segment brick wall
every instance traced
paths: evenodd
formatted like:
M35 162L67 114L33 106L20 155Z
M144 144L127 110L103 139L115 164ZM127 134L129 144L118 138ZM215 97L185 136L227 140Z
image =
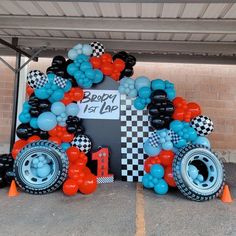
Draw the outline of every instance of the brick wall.
M174 83L177 90L177 95L183 97L189 101L195 101L201 106L203 113L211 118L215 125L215 132L209 136L212 143L212 147L219 150L223 156L227 161L236 161L236 107L235 109L236 101L236 65L211 65L164 63L146 63L138 62L135 68L135 73L134 77L145 75L152 79L159 78L169 80ZM14 77L12 72L8 68L1 64L0 65L0 69L2 77L1 83L0 104L0 116L1 122L0 143L9 143L11 108L13 81ZM30 63L29 69L39 69L45 72L46 68L50 65L51 59L41 59L37 63L35 62Z
M3 153L8 152L10 140L11 124L12 111L13 103L13 91L15 76L13 72L5 65L1 62L0 63L0 77L1 75L0 82L0 153ZM4 57L4 58L11 66L15 67L15 58L13 57Z

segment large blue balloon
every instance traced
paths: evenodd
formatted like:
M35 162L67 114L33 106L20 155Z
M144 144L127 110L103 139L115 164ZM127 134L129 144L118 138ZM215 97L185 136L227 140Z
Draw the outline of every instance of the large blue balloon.
M78 70L77 66L73 63L72 63L67 66L67 70L68 74L73 76L76 71Z
M56 127L57 123L57 120L55 115L51 112L45 112L41 114L40 114L37 121L38 126L41 130L45 131L49 131Z
M137 97L134 101L133 103L134 107L138 110L143 110L145 107L146 105L147 104L143 103L141 98Z
M165 82L163 80L159 79L156 79L152 81L151 84L152 90L155 90L153 91L158 90L165 90Z
M75 103L71 103L67 105L66 108L66 112L68 116L77 116L78 112L79 112L79 108L77 104Z
M47 99L50 95L45 87L37 89L35 89L35 96L39 98L40 99Z
M60 115L61 113L65 112L66 109L64 104L61 102L54 102L51 107L51 111L56 115Z
M55 101L61 101L59 100L63 99L64 95L64 91L62 89L58 89L55 91L54 92L51 96L51 98Z
M143 87L149 87L151 86L151 82L150 81L147 77L143 76L139 76L141 77L136 78L135 83L135 87L137 91Z
M144 143L144 147L143 145L145 153L150 156L154 156L159 154L161 150L161 147L154 147L150 144L148 140Z
M148 87L144 87L140 88L138 92L139 96L139 97L144 98L145 98L145 99L150 97L151 95L151 89Z

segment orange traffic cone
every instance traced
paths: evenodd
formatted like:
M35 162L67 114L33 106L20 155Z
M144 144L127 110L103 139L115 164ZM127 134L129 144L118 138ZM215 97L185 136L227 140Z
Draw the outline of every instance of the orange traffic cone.
M225 203L232 203L233 201L232 197L231 196L230 189L229 191L229 186L227 185L225 185L223 191L222 195L221 196L221 201Z
M18 193L16 185L15 180L12 180L8 194L9 197L14 197L18 195L19 195L19 191Z

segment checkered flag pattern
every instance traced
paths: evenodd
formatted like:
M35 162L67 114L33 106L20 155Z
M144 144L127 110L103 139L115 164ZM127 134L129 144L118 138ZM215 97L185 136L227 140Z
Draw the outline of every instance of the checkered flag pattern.
M105 177L97 177L97 183L100 184L110 183L114 182L114 176L112 175L113 176Z
M66 79L63 78L59 76L57 76L54 78L54 82L52 82L58 86L58 87L63 88L66 86L66 81L67 83Z
M151 146L156 147L158 147L160 142L158 141L160 141L160 137L157 132L154 131L151 135L151 137L149 137L149 144L150 142Z
M136 110L132 104L132 100L127 98L125 95L121 95L121 112L120 110L121 118L121 175L123 181L134 182L141 182L142 178L144 174L144 160L148 157L144 152L143 147L143 143L147 140L150 131L150 127L148 119L148 110Z
M100 56L103 54L104 54L105 50L104 45L99 42L93 42L89 45L92 47L93 51L92 55L91 56L99 57Z
M92 146L91 140L90 140L88 136L84 135L79 135L75 137L74 138L72 142L71 141L72 146L78 147L80 151L85 153L86 154L91 150Z
M40 71L38 70L34 70L30 71L27 75L27 82L30 87L34 89L40 88L44 86L48 81L48 79L46 75Z
M177 134L172 130L170 130L169 133L171 137L171 141L173 144L177 144L180 140L181 139L178 134Z
M195 130L199 136L205 136L211 133L214 129L214 125L212 121L209 117L201 115L192 119L190 123L190 126L195 129Z

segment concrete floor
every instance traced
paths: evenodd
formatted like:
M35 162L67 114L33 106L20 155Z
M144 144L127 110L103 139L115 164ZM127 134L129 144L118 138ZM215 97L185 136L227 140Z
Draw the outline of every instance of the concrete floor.
M22 193L17 197L13 198L7 198L7 189L0 190L0 235L35 236L55 235L58 236L63 235L113 236L151 235L156 236L162 235L187 236L203 235L212 236L236 235L236 202L229 204L224 204L218 198L212 201L200 203L194 202L187 200L177 191L173 191L164 196L160 197L156 195L151 191L142 189L137 193L136 184L116 181L114 184L100 185L97 192L92 195L86 196L79 194L73 197L66 197L60 191L52 194L41 196L33 196L28 194ZM230 185L232 194L236 197L236 164L226 165L227 181Z

